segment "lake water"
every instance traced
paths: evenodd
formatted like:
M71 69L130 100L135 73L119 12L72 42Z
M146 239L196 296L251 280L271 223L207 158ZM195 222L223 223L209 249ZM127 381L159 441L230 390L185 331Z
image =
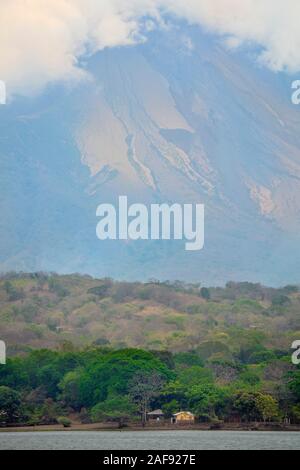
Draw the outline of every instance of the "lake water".
M146 431L142 432L136 431L98 431L80 432L71 431L67 432L0 432L0 450L58 450L62 449L69 450L192 450L220 450L224 449L245 450L264 449L277 450L300 450L300 433L294 432L270 432L204 431Z

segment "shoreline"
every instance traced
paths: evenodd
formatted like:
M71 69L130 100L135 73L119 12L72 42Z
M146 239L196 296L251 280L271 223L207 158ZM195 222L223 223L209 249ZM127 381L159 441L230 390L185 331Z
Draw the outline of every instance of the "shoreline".
M149 425L145 427L137 425L130 425L120 428L117 423L98 423L88 424L74 423L69 427L65 428L61 425L57 424L49 425L23 426L16 426L0 427L0 433L27 432L61 432L100 431L117 431L121 432L134 431L138 432L157 431L212 431L210 432L218 431L263 432L300 432L300 425L279 425L275 423L250 423L244 424L228 423L217 426L211 425L173 425Z

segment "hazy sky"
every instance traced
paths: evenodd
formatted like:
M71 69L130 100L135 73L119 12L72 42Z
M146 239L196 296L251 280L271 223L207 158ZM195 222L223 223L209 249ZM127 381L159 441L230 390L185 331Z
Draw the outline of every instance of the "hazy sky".
M92 53L105 47L130 44L145 40L146 30L155 27L162 27L167 14L173 14L193 24L198 24L209 31L220 35L225 42L232 47L240 46L246 43L263 46L262 53L256 58L274 71L283 70L290 72L300 71L300 0L294 0L0 0L0 79L5 80L10 91L28 94L38 91L50 82L64 80L76 80L84 78L85 73L78 63L78 59L87 53ZM145 22L145 15L155 20Z

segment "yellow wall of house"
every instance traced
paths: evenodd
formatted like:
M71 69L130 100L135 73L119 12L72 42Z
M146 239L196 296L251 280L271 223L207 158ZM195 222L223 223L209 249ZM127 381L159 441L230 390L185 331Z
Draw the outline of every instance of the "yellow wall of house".
M176 416L176 421L194 421L194 417L186 413L180 413L180 414Z

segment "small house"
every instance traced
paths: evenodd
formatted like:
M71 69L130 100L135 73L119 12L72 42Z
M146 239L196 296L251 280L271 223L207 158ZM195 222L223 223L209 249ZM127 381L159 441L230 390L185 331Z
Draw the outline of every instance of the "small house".
M164 414L162 410L160 409L158 409L151 412L147 413L147 416L149 420L154 420L159 421L164 418Z
M188 411L183 411L173 414L173 416L171 420L172 423L179 424L191 424L195 422L195 415L192 413Z

